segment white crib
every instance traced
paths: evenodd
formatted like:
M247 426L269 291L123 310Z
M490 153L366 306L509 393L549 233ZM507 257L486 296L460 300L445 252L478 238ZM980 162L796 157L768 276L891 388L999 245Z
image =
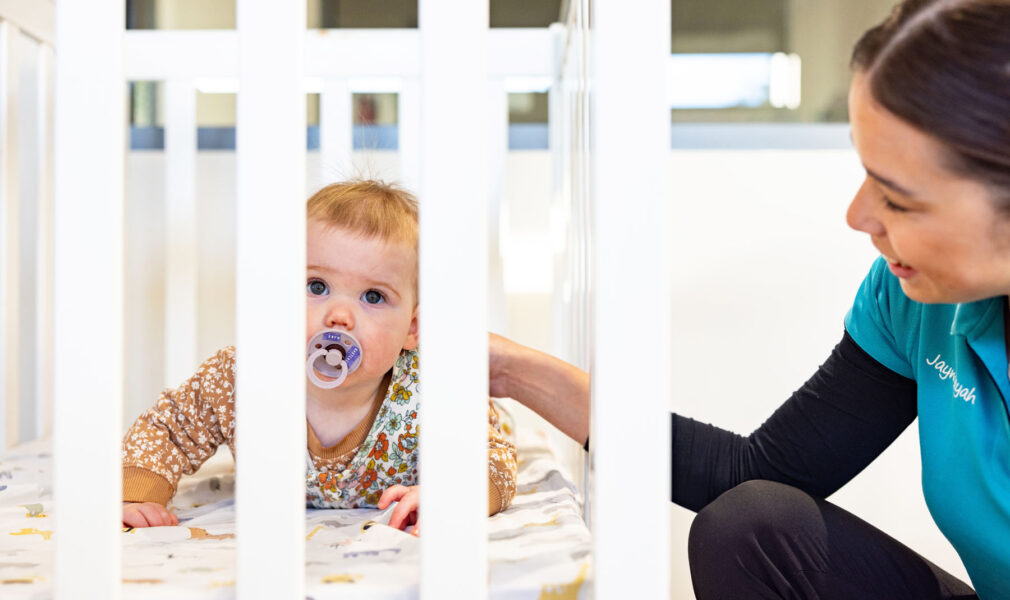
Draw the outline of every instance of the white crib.
M557 353L593 372L593 449L586 506L594 535L592 584L573 590L579 596L669 598L669 480L654 473L669 473L668 382L628 374L660 372L670 361L664 207L664 158L669 150L666 64L670 46L669 2L651 0L630 11L627 2L593 1L591 34L589 0L566 2L567 22L542 30L489 30L487 2L420 0L418 30L306 31L305 4L238 0L236 31L124 31L124 1L38 3L0 0L0 145L3 155L0 195L3 267L2 403L5 416L0 449L52 433L54 462L55 597L121 598L120 439L124 355L140 350L123 323L125 81L160 80L166 85L166 289L166 379L180 381L196 364L195 89L207 77L238 89L237 338L241 395L236 489L237 596L243 598L305 597L304 406L277 412L270 399L302 387L305 167L305 92L321 93L321 162L329 168L350 163L350 95L356 91L398 91L402 179L421 196L420 274L426 396L441 401L426 403L422 461L425 532L420 541L420 598L478 598L488 596L484 415L487 375L488 246L504 167L507 92L531 83L549 88L557 247L553 259L561 288L555 308ZM27 155L15 132L26 111L33 111L37 233L19 232L19 168ZM35 107L19 106L14 41L20 30L37 39ZM22 332L20 235L37 235L34 331ZM631 502L647 528L628 527L621 517ZM271 450L244 441L273 430ZM634 287L644 299L629 311L625 292ZM653 462L626 460L630 446ZM33 386L18 385L24 372L33 372ZM21 351L28 338L34 351L28 358ZM268 473L273 486L255 486Z

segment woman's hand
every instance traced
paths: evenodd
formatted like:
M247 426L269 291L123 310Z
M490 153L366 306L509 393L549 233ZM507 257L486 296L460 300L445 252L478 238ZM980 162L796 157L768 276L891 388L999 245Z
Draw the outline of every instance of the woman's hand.
M175 526L179 524L178 517L164 506L153 502L135 503L125 502L123 506L123 516L122 521L125 526L137 528L163 526Z
M419 536L418 514L419 500L419 485L411 486L395 485L386 489L381 496L378 503L378 508L384 510L394 502L398 502L397 506L390 515L389 526L410 533L415 536ZM411 526L414 527L408 531Z

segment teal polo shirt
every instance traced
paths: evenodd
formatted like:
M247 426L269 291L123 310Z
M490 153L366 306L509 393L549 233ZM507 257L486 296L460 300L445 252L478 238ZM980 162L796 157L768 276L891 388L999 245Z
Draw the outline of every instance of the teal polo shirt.
M877 259L861 286L845 321L846 330L861 348L892 371L916 381L923 492L929 510L938 527L959 553L978 595L983 599L1010 599L1010 395L1002 297L963 304L921 304L908 299L883 259Z

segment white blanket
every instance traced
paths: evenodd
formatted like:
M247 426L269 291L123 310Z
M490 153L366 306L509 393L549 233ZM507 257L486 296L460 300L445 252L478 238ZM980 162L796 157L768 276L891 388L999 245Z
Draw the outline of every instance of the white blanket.
M519 441L518 493L509 509L488 519L490 598L587 598L591 592L591 541L571 479L541 437L532 433ZM221 452L205 464L198 474L183 479L172 503L181 522L178 526L123 531L123 598L226 599L235 597L235 554L234 467L229 453ZM306 510L306 596L318 600L329 598L416 598L419 575L419 539L387 526L391 509ZM52 596L53 513L58 511L52 500L51 459L48 442L35 441L0 455L0 599L47 599Z

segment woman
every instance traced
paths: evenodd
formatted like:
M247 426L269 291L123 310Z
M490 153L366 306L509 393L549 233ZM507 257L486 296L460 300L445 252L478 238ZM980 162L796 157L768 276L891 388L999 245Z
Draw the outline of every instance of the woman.
M882 255L864 281L845 320L843 338L814 376L750 436L743 437L672 414L673 501L698 512L688 540L691 571L697 598L1010 598L1010 177L1010 3L1006 0L905 0L883 24L868 31L855 47L852 62L855 71L849 98L852 140L867 173L847 212L848 225L867 234ZM867 523L824 500L878 456L918 415L924 494L933 518L962 558L975 590ZM589 375L557 359L491 336L490 392L522 401L578 441L589 438Z

